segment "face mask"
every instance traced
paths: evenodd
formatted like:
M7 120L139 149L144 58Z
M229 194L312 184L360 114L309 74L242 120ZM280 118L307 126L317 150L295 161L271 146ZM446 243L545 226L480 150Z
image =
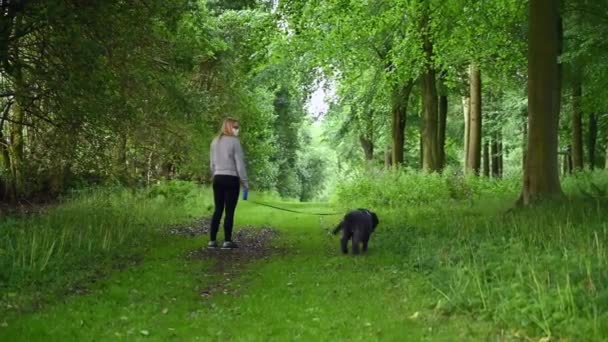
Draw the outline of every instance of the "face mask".
M239 129L233 129L233 132L234 136L238 136L239 134Z

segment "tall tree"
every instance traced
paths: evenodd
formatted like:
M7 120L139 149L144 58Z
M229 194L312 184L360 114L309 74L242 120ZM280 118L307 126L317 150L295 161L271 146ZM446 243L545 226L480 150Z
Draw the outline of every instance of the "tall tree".
M596 148L598 131L597 122L597 115L592 112L589 117L588 141L587 147L588 145L589 166L592 171L595 167L596 155Z
M296 171L295 167L298 159L297 152L299 145L299 131L300 123L303 119L302 114L294 104L293 97L286 86L282 86L275 94L274 107L274 112L277 118L274 124L274 130L276 137L276 143L281 147L277 149L275 154L272 159L278 166L277 189L282 196L291 197L296 197L300 192L300 187L296 180Z
M436 82L436 72L433 60L433 44L431 32L431 18L429 1L424 1L422 11L421 28L425 61L425 68L421 77L423 108L423 127L422 131L423 147L423 155L422 168L427 171L437 171L441 170L438 142L438 102Z
M605 167L604 165L605 170L608 170L608 138L606 139L605 156ZM607 135L608 137L608 134Z
M583 140L582 117L582 89L581 78L577 75L573 83L572 96L572 114L571 129L572 161L574 170L583 170ZM578 70L577 74L579 74Z
M560 73L558 63L558 58L560 51L560 39L561 25L558 0L531 0L529 4L528 61L528 110L529 128L522 197L523 204L528 205L542 198L559 196L562 194L560 185L557 158L557 145L560 102Z
M605 160L605 165L604 167L607 171L608 169L608 128L607 126L604 132L605 132L605 156L604 154Z
M392 134L391 163L396 166L403 164L404 159L405 129L407 113L407 107L414 82L409 80L404 86L396 89L393 94L391 106L392 115L391 128Z
M447 123L448 105L448 97L447 90L445 84L444 76L442 75L440 78L439 94L438 123L438 136L439 162L439 167L442 168L445 166L446 160L445 154L446 132Z
M504 157L503 159L504 151L504 146L503 141L502 134L499 133L498 138L499 142L498 143L498 154L497 158L498 170L498 177L503 177L504 171Z
M499 133L495 133L492 140L490 148L491 160L491 171L492 177L497 178L501 177L502 152L500 147L501 145L501 138Z
M75 181L80 183L105 181L113 177L129 184L148 182L176 172L183 178L202 179L206 173L203 161L209 141L216 130L218 120L229 112L247 122L245 134L257 130L255 142L247 146L254 178L259 169L264 177L275 174L263 166L269 155L268 125L272 120L272 91L268 90L269 83L257 77L266 67L268 39L279 31L272 15L259 10L227 11L220 14L222 7L213 12L208 9L206 1L177 0L169 2L158 0L132 1L49 1L3 1L0 25L0 134L0 182L3 198L24 196L31 192L59 192Z
M466 172L469 174L473 174L478 175L480 171L481 161L481 151L482 118L482 114L481 110L482 106L481 101L481 76L479 68L474 62L470 67L470 103L469 126L469 130L468 155L466 161Z
M462 97L462 103L464 123L463 152L464 158L464 168L466 172L468 162L469 148L470 124L470 97Z
M349 1L305 2L289 0L279 2L279 8L295 32L293 45L297 50L298 58L309 63L301 72L312 74L310 70L323 73L324 77L334 80L343 88L351 84L360 83L361 75L372 73L378 75L372 83L362 83L360 92L372 94L371 98L376 98L383 101L373 101L372 107L378 116L385 116L385 120L391 123L388 130L381 133L392 146L391 151L393 165L400 165L404 160L405 132L408 104L414 78L418 76L417 51L410 48L413 35L409 34L415 21L414 10L405 2L373 2ZM351 100L339 95L336 100L342 105ZM349 116L348 111L343 111L344 115ZM299 55L310 57L305 59Z
M486 177L490 178L490 148L488 140L490 139L485 139L483 143L483 176Z

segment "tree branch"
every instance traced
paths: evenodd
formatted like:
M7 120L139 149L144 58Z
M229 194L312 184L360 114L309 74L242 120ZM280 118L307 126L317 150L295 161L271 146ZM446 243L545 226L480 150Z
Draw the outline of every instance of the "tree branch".
M2 112L2 118L0 118L0 137L2 134L2 132L4 124L5 121L8 116L8 112L13 103L13 101L8 101L4 108Z

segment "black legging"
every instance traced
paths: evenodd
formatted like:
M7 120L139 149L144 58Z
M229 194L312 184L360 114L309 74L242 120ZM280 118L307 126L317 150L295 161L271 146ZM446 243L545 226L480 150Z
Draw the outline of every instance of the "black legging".
M225 241L232 241L232 234L234 215L235 209L238 201L240 186L240 182L238 177L229 175L216 175L213 179L213 185L215 208L211 223L210 238L211 241L215 241L216 239L222 214L225 207L224 228L224 235Z

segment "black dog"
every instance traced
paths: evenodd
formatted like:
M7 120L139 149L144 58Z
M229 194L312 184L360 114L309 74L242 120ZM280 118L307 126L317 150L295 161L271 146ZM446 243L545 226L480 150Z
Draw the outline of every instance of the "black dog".
M363 252L367 251L368 242L372 233L375 229L379 222L379 220L376 214L366 209L359 209L348 212L343 219L332 232L335 236L342 229L341 248L343 253L347 255L348 251L347 245L349 240L352 238L352 246L353 254L359 254L359 244L362 244L362 250Z

